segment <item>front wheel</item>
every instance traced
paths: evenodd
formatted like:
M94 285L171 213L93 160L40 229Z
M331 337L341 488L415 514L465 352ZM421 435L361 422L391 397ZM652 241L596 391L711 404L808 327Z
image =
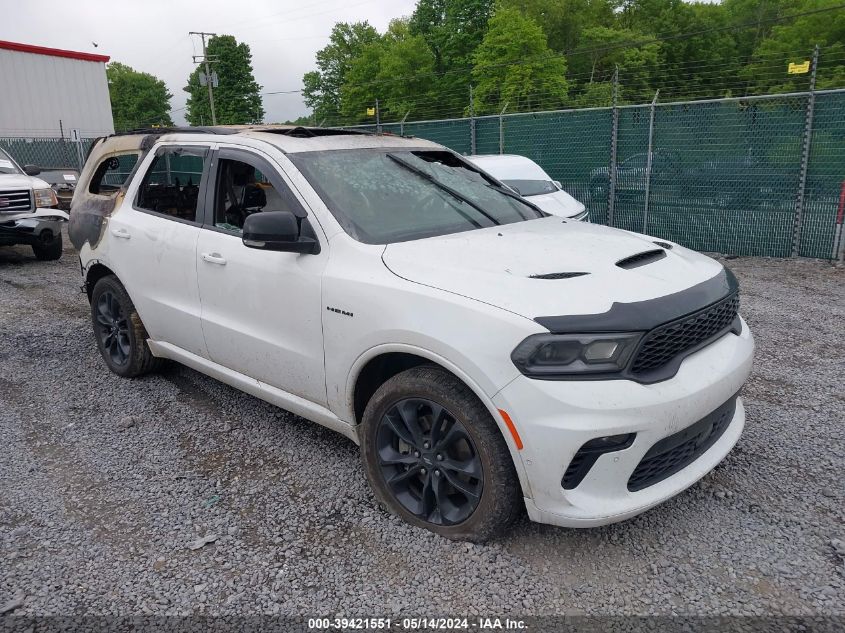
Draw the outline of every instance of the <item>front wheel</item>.
M91 315L94 332L99 350L110 370L123 377L136 377L154 370L160 365L161 361L153 356L146 342L148 337L142 322L126 290L114 275L109 275L98 280L93 289L91 297Z
M483 542L503 533L521 512L522 502L520 487L509 451L501 433L487 410L471 390L453 375L436 366L421 366L407 370L386 381L374 394L367 406L363 417L361 438L362 456L367 475L378 500L391 512L413 525L425 528L450 539Z
M54 261L61 258L63 246L61 233L50 237L47 241L32 243L32 249L35 256L38 260L45 261Z

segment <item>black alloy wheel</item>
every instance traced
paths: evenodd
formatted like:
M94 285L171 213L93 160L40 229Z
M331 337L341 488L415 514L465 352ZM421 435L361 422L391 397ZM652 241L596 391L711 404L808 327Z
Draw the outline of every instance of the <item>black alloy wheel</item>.
M124 366L128 363L131 351L131 346L128 317L124 313L119 301L113 292L107 290L99 295L96 306L96 332L104 352L115 366L120 367Z
M93 286L90 297L92 326L99 351L110 370L116 374L127 378L140 376L161 367L162 360L153 356L147 343L148 335L134 305L125 288L115 276L107 275L97 280Z
M390 491L406 510L425 521L437 525L455 525L468 519L476 509L483 493L484 475L481 459L472 438L459 420L444 407L430 400L421 398L407 398L394 403L382 417L378 427L376 438L379 468Z

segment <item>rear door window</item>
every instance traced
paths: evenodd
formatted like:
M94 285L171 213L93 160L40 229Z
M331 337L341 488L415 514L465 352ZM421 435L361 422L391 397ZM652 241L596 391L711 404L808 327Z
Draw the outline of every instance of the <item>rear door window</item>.
M210 151L208 147L174 147L168 146L159 149L145 174L137 193L135 208L189 222L198 222L200 187Z

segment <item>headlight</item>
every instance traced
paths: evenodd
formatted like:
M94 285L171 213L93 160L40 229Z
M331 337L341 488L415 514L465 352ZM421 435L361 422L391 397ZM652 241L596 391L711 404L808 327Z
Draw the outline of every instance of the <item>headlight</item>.
M521 342L511 354L511 359L519 370L524 374L531 377L552 379L563 377L601 373L618 373L625 369L643 334L639 333L593 333L589 334L538 334L530 336Z
M35 203L36 208L48 208L58 206L58 201L55 193L52 188L47 188L45 189L33 189Z

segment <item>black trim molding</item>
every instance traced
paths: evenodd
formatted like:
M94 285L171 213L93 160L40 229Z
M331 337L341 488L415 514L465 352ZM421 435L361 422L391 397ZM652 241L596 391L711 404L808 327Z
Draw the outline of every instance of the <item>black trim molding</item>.
M716 308L716 304L732 300L739 291L738 281L730 270L724 268L719 274L708 280L681 292L640 302L624 303L614 302L607 312L598 314L548 317L538 317L534 320L554 334L576 334L644 332L643 337L627 366L621 371L593 373L532 374L521 369L522 373L533 379L582 381L623 379L645 384L651 384L671 378L676 375L684 359L729 333L740 335L742 328L741 321L737 313L731 323L714 334L683 350L659 367L646 372L633 372L631 367L652 330L687 319Z
M715 303L738 290L739 286L737 279L729 269L724 268L719 274L708 280L680 292L644 301L628 303L614 302L608 311L603 313L586 315L544 316L533 319L539 324L556 334L575 333L647 331L665 323L672 321Z

